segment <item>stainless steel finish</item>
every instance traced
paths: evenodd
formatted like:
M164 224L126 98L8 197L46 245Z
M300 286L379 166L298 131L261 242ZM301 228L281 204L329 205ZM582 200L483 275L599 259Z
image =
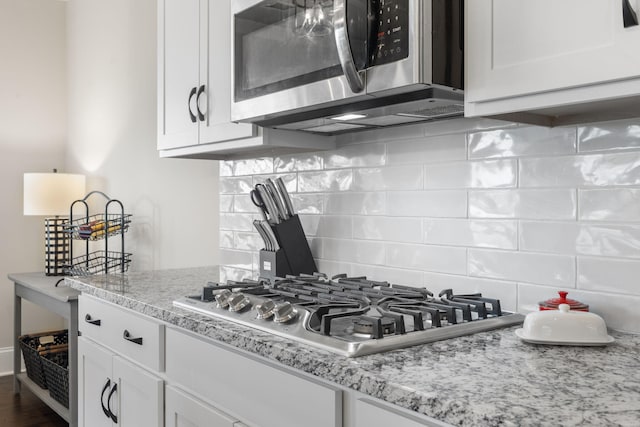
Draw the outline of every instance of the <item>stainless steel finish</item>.
M273 311L274 313L274 321L277 323L286 323L294 319L297 315L297 311L290 302L277 303Z
M271 179L265 179L265 185L271 196L276 206L278 213L279 217L283 220L285 220L289 218L288 212L281 198L280 192L279 192L274 183Z
M251 302L246 296L241 293L234 292L230 295L228 299L229 307L229 311L234 312L238 312L242 311L245 307L249 306Z
M346 13L346 6L344 0L334 0L334 32L340 64L351 90L356 93L362 92L365 88L364 73L360 73L357 69L352 54L349 37L347 32Z
M253 223L254 227L257 231L261 237L265 245L265 250L270 251L274 250L272 249L270 240L268 237L265 233L263 229L262 223L258 220L254 220Z
M267 322L257 318L252 311L246 311L242 313L232 313L227 310L219 309L213 304L184 297L173 302L174 306L212 318L220 318L268 333L290 339L349 357L353 357L376 353L384 351L418 345L513 325L521 324L525 317L521 314L504 312L503 316L438 328L432 328L400 335L387 336L378 340L370 339L348 342L339 338L322 335L310 330L309 326L310 312L303 307L297 307L298 318L295 322L287 323ZM249 295L253 305L262 303L259 297Z
M272 251L276 251L280 249L280 246L276 237L269 223L265 221L262 222L263 229L265 233L271 244Z
M215 299L219 308L227 308L229 305L229 299L232 293L228 290L224 290L215 296Z
M263 320L268 319L274 315L274 311L275 305L274 301L268 300L260 304L256 304L254 308L257 312L257 318Z
M267 209L270 220L276 224L280 223L280 218L277 207L271 196L269 192L264 185L260 184L256 184L256 189L259 193Z
M277 178L275 182L277 187L284 202L286 208L288 212L289 216L295 215L295 210L292 201L284 183L282 178Z

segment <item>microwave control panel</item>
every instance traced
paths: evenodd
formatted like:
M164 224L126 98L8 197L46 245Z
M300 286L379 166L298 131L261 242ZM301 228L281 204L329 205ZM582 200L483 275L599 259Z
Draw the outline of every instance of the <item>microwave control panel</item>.
M373 0L371 3L372 10L371 17L373 27L372 36L374 38L370 52L370 66L382 65L404 59L408 57L409 43L409 17L408 4L409 0Z

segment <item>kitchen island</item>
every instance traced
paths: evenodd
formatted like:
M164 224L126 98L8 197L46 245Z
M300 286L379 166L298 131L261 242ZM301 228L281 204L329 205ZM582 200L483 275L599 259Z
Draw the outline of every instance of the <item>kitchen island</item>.
M66 278L67 285L88 295L117 305L264 359L311 375L317 378L452 425L477 426L552 426L605 425L640 426L640 335L610 332L617 340L607 347L567 347L532 345L521 342L514 334L516 326L357 358L348 358L225 321L208 318L174 307L172 301L182 296L199 294L203 285L218 278L217 267L166 270L74 278Z

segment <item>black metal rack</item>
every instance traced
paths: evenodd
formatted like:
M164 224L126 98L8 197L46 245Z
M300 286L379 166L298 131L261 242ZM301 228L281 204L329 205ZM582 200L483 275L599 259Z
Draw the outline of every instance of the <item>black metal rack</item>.
M124 234L128 231L131 220L131 214L125 214L123 204L119 200L111 198L101 191L92 191L83 198L73 202L70 207L69 221L65 226L65 230L73 241L85 240L84 254L73 257L73 242L69 246L69 265L65 270L68 275L83 276L118 271L123 273L127 270L131 260L131 254L125 252L125 243ZM90 215L87 201L91 195L100 195L106 199L104 213ZM109 251L109 238L120 235L120 251ZM98 250L90 252L90 241L104 240L104 250ZM84 213L80 215L75 214L74 209L78 206L84 206ZM119 208L117 213L109 213L111 205Z

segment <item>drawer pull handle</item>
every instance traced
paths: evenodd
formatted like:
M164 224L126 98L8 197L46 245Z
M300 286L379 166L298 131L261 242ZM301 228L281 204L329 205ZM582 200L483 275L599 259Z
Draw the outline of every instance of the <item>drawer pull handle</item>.
M100 399L103 412L107 418L111 418L111 412L105 406L103 401L104 395L106 391L110 386L111 382L108 378L102 390L101 397Z
M90 314L86 314L85 319L86 322L93 325L100 326L101 324L101 320L99 319L92 319L91 315Z
M110 403L113 395L116 392L118 384L115 381L113 387L108 396L107 403L107 408L110 414L110 418L112 419L114 423L118 423L117 417L112 411L110 407Z
M123 334L123 338L126 340L136 344L141 345L143 344L143 338L141 337L135 338L131 337L131 336L128 330L124 330Z

